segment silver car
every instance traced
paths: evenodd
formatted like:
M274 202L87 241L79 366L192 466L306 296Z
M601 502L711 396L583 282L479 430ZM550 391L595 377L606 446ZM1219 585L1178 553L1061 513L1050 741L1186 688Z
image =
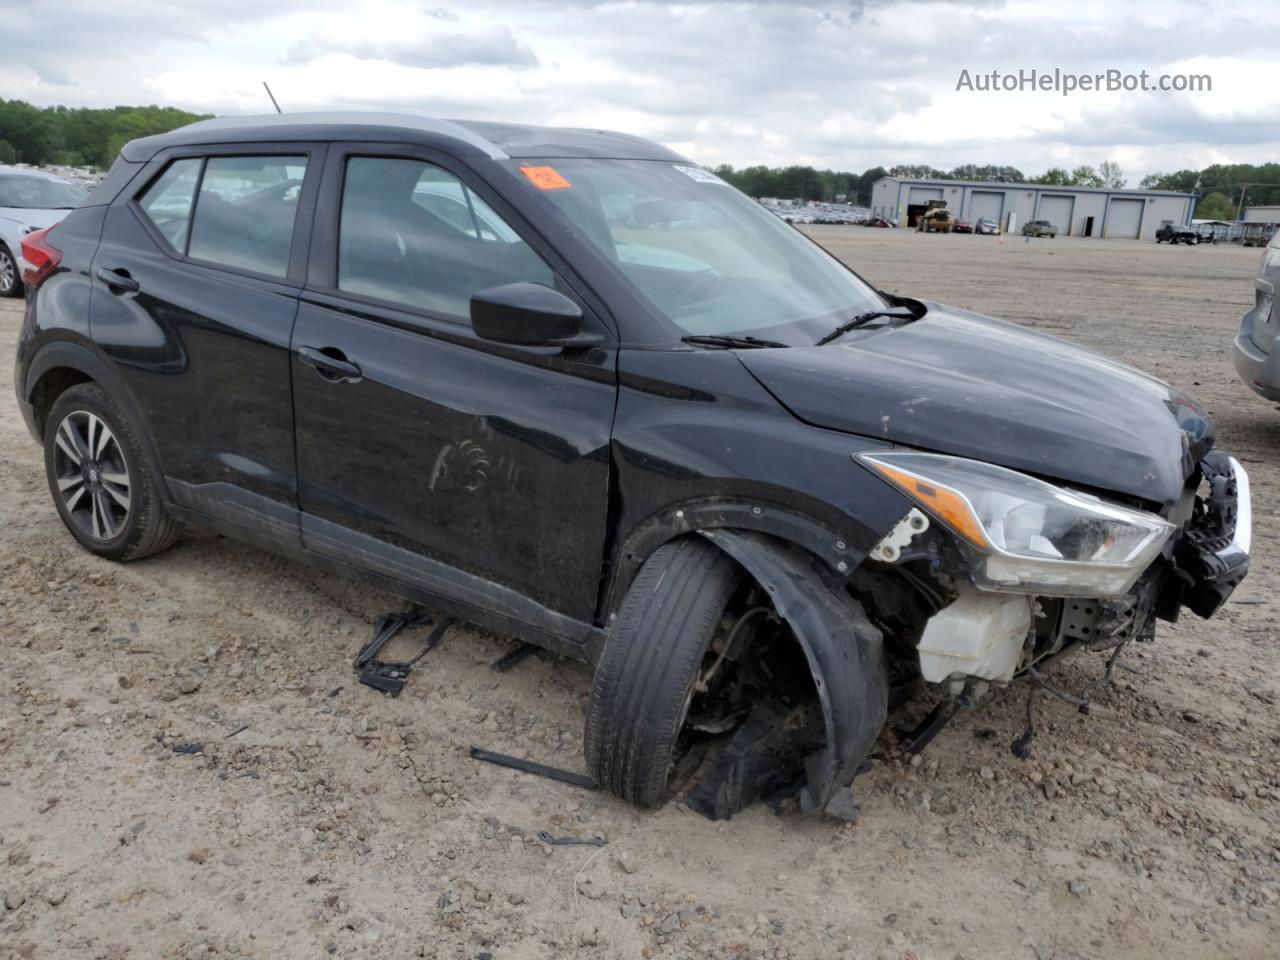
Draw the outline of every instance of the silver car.
M21 241L23 236L36 230L56 224L87 196L86 191L64 179L29 168L0 166L0 297L21 295L23 291L22 272L27 266L21 257Z
M1277 286L1280 286L1280 231L1276 232L1265 249L1255 283L1255 305L1243 318L1234 346L1235 364L1240 377L1258 394L1270 400L1280 401L1280 351L1276 342L1280 334L1280 318L1274 306Z

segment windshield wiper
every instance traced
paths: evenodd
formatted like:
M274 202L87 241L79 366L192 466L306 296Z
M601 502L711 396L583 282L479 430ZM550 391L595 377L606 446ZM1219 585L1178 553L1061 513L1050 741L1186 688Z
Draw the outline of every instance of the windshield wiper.
M693 335L682 337L682 342L698 345L717 346L728 348L786 348L788 344L776 341L748 336L720 335Z
M836 339L853 330L864 326L871 321L878 318L890 318L903 320L909 322L918 318L915 314L902 308L879 310L862 313L842 324L830 333L818 340L816 345L824 345Z

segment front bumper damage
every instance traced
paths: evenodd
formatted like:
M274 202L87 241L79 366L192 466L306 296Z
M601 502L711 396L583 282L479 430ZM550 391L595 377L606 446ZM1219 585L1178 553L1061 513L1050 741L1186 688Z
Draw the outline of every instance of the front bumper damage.
M757 703L685 798L690 808L712 819L728 818L755 800L796 796L802 810L853 819L857 810L851 787L855 776L869 767L867 759L887 719L893 666L904 652L896 626L904 623L905 594L864 589L868 582L855 577L850 584L821 570L809 555L772 538L740 530L700 530L761 583L802 649L817 690L814 703L796 703L783 698ZM922 748L960 706L973 705L984 688L1028 675L1037 687L1046 685L1035 669L1045 660L1076 647L1114 651L1131 640L1152 639L1155 619L1176 620L1183 606L1206 618L1217 611L1248 572L1252 516L1248 477L1235 459L1216 452L1199 463L1177 515L1178 532L1126 596L1103 599L1057 598L980 591L964 579L942 576L951 588L950 604L919 614L921 629L914 635L920 678L943 686L944 699L904 746L911 752ZM869 555L872 566L921 563L945 568L942 530L915 509ZM1034 731L1030 725L1014 751L1024 757Z
M1207 454L1191 477L1183 500L1170 514L1179 526L1162 553L1124 596L1089 599L986 594L961 581L955 585L956 600L929 620L917 647L924 680L948 684L957 691L973 680L1006 683L1034 668L1037 663L1077 646L1096 651L1153 638L1156 620L1176 621L1184 607L1204 618L1213 617L1248 573L1252 529L1252 507L1248 475L1236 459L1220 451Z
M1149 640L1154 636L1154 620L1176 621L1184 607L1206 620L1217 612L1248 573L1252 535L1251 493L1247 474L1236 459L1222 452L1210 453L1199 465L1202 491L1192 491L1191 514L1164 557L1157 561L1126 596L1101 600L1087 645L1094 649L1113 647L1128 639Z

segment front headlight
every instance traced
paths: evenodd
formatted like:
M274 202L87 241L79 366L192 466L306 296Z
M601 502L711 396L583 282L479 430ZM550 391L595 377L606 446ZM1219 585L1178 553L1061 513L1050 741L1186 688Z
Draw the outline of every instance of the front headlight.
M1060 596L1119 596L1127 592L1160 551L1174 526L1155 514L1103 501L1095 496L1063 488L1005 468L965 458L912 452L855 455L856 459L898 488L961 538L974 560L974 584L986 590Z

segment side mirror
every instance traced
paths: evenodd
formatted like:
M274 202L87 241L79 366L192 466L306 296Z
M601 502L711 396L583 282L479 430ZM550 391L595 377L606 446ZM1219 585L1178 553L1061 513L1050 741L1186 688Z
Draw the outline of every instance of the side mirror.
M519 282L492 287L471 295L470 313L473 329L480 338L500 343L529 346L588 346L598 342L598 338L581 334L582 312L578 305L566 296L544 285L528 282Z

